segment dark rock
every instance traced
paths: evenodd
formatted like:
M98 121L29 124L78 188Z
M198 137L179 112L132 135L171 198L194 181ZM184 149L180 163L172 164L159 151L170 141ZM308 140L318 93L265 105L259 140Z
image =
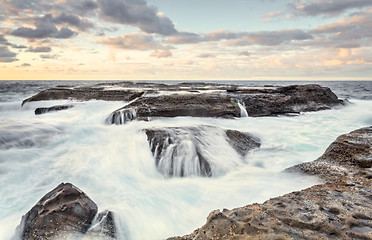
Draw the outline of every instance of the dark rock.
M343 103L329 88L318 86L320 85L296 85L285 87L269 87L247 88L239 86L213 85L207 90L205 85L191 85L180 84L171 88L161 89L168 95L159 95L144 96L116 111L109 116L107 122L113 124L121 124L126 123L134 119L145 120L155 117L174 117L181 116L204 117L232 118L241 117L241 112L237 102L241 102L245 107L250 117L272 116L294 114L298 114L302 112L323 110L332 108ZM123 114L132 116L128 118L123 117ZM190 94L195 90L199 94ZM188 93L184 92L188 89Z
M228 138L228 141L233 148L240 154L244 156L245 155L251 150L257 148L259 148L261 145L260 139L256 137L249 133L237 131L238 130L226 130L225 132Z
M175 94L170 95L153 97L143 97L124 107L116 111L108 118L107 122L113 124L120 124L121 115L134 111L133 118L128 120L136 119L143 120L155 117L175 117L180 116L203 117L231 118L240 117L240 109L237 105L232 103L230 97L225 95L207 94L187 94L185 95Z
M257 92L254 94L246 94L242 96L245 106L250 117L273 116L287 114L322 110L329 109L342 103L330 89L326 87L322 87L318 85L311 84L309 85L294 85L286 87L280 87L264 92Z
M40 201L28 212L22 218L21 224L17 227L17 231L23 240L49 239L53 237L63 236L64 234L79 233L86 233L90 226L97 212L97 206L86 194L70 183L62 183L50 192L40 199Z
M102 212L97 215L93 221L91 228L88 231L88 235L91 236L100 237L98 236L108 237L116 239L117 237L117 231L114 219L114 213L110 211L106 210L106 211Z
M38 115L51 112L56 111L66 110L73 107L73 105L56 105L58 106L54 106L46 108L36 108L35 113L35 115Z
M197 127L179 127L144 129L152 152L155 158L155 163L159 172L166 176L178 176L182 177L191 175L204 176L213 176L213 168L205 152L208 145L213 144L222 144L220 143L214 143L210 140L217 140L207 136L213 134L222 135L224 140L226 140L226 144L230 144L237 152L243 156L247 154L251 150L260 147L260 140L248 133L245 133L233 130L225 130L217 127L207 126L199 126Z
M238 239L307 239L311 240L320 239L372 239L372 184L370 164L372 151L371 147L372 127L368 127L340 136L319 159L313 162L297 165L289 170L293 171L302 172L319 176L326 180L325 184L317 185L297 192L293 192L267 201L262 204L253 204L230 210L215 210L208 216L206 224L192 233L182 237L173 237L168 239L186 239L190 240L203 239ZM326 167L329 171L325 171Z
M49 89L42 91L36 95L29 98L23 101L22 106L27 102L49 100L59 100L74 99L84 101L95 99L95 100L116 101L130 101L144 94L142 91L134 90L106 90L102 87L92 86L94 87L57 87Z
M103 84L99 84L89 87L81 87L61 86L42 91L36 95L25 100L22 104L32 101L48 100L75 99L84 101L94 99L112 101L128 101L137 100L127 105L111 114L107 122L113 124L118 124L129 121L133 119L146 120L153 117L175 117L180 116L203 117L235 118L240 117L240 109L236 102L241 102L245 107L250 117L270 116L274 116L286 114L296 114L306 111L315 111L328 109L344 103L328 88L313 84L307 85L296 85L284 87L273 86L255 87L249 87L234 85L203 83L182 83L175 85L170 85L151 83L119 82L121 83ZM135 110L135 115L125 121L121 115Z

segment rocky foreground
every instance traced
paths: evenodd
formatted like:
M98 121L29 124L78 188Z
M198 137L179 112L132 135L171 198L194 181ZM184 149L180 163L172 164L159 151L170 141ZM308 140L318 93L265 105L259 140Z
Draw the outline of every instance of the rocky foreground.
M312 239L372 239L372 144L372 126L357 130L339 137L334 141L320 158L312 162L301 164L290 168L285 171L318 176L324 180L324 184L314 186L304 190L290 193L267 201L262 204L253 204L230 210L224 209L223 211L217 210L211 212L205 225L186 236L168 238L174 240L187 239L191 240L202 239Z
M98 214L98 207L87 195L75 186L70 183L62 183L41 198L32 209L23 216L20 224L17 228L14 240L28 240L65 239L71 239L80 238L84 236L88 239L115 239L117 236L117 231L114 220L114 214L110 211L104 211Z
M297 174L308 174L317 176L324 180L324 184L314 186L304 190L290 193L267 201L262 204L253 204L230 210L216 210L210 213L205 225L186 236L168 238L174 240L187 239L191 240L198 239L294 239L372 239L372 126L348 133L337 138L320 158L312 162L297 165L285 170ZM78 236L84 239L117 239L117 227L114 220L114 213L107 210L99 214L96 204L84 193L76 187L68 183L62 183L53 190L45 195L22 219L16 231L15 239L33 240L38 239L52 239L58 237L65 239Z

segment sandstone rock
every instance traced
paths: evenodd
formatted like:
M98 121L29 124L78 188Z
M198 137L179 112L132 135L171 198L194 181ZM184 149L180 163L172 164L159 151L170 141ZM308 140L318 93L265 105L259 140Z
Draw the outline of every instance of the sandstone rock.
M73 107L72 105L56 105L58 106L54 106L46 108L36 108L35 111L35 115L38 115L47 113L57 111L66 110Z
M370 127L362 128L340 136L330 145L322 156L315 161L300 164L285 170L291 172L301 172L312 175L316 175L328 181L332 181L354 173L358 173L363 170L372 167L372 126Z
M168 239L186 239L190 240L203 239L233 239L237 240L250 239L304 239L308 240L325 239L372 239L372 172L370 168L372 127L368 127L340 136L319 159L311 163L301 164L289 169L292 171L303 172L320 176L327 181L325 184L317 185L304 190L290 193L267 201L261 204L253 204L230 210L215 210L208 216L206 224L192 233L182 237L173 237ZM332 168L338 167L337 172Z
M199 126L197 127L178 127L145 129L145 130L151 150L155 158L155 163L159 171L166 176L179 176L181 177L190 175L205 176L212 176L215 167L208 157L208 146L211 144L230 144L233 149L243 156L247 154L251 150L260 147L260 140L248 133L245 133L234 130L225 130L217 127L207 126Z
M17 228L16 235L24 240L50 239L52 238L64 236L72 236L76 234L85 234L90 227L93 220L97 212L97 206L86 194L70 183L61 183L61 184L41 198L39 202L28 212L22 218L21 223ZM107 226L112 225L111 221Z

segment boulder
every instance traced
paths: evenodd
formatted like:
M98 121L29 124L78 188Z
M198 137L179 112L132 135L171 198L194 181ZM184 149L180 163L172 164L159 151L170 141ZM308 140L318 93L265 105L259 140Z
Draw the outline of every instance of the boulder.
M308 240L325 239L372 239L372 172L371 168L372 144L372 127L366 127L338 137L320 158L315 161L298 165L286 170L291 172L304 173L318 176L326 181L326 183L271 199L261 204L253 204L230 210L215 210L208 216L206 224L192 233L181 237L173 237L168 239L176 240L185 239L189 240L204 239L237 239L304 239Z
M73 107L73 105L57 105L55 106L49 107L45 108L47 107L37 108L35 110L35 115L38 115L47 113L57 111L66 110Z
M196 127L179 127L159 128L145 129L148 141L155 160L155 164L159 172L168 177L173 176L178 176L182 177L191 175L204 176L212 176L219 165L211 160L211 156L210 152L213 151L213 146L224 144L228 145L243 157L251 150L260 147L260 140L248 133L245 133L234 130L225 130L217 127L207 126L198 126Z
M61 183L61 184L41 198L37 204L28 212L22 218L21 223L17 228L15 236L24 240L47 239L66 236L73 236L77 234L85 234L91 226L92 222L98 211L97 205L82 191L70 183ZM111 221L103 226L109 226L109 234L115 232L113 222L110 220L106 220L106 222Z

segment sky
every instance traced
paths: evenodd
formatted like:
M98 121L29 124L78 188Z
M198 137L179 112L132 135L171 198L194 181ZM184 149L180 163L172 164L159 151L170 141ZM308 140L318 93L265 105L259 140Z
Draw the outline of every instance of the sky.
M257 80L372 80L372 0L0 0L0 80Z

